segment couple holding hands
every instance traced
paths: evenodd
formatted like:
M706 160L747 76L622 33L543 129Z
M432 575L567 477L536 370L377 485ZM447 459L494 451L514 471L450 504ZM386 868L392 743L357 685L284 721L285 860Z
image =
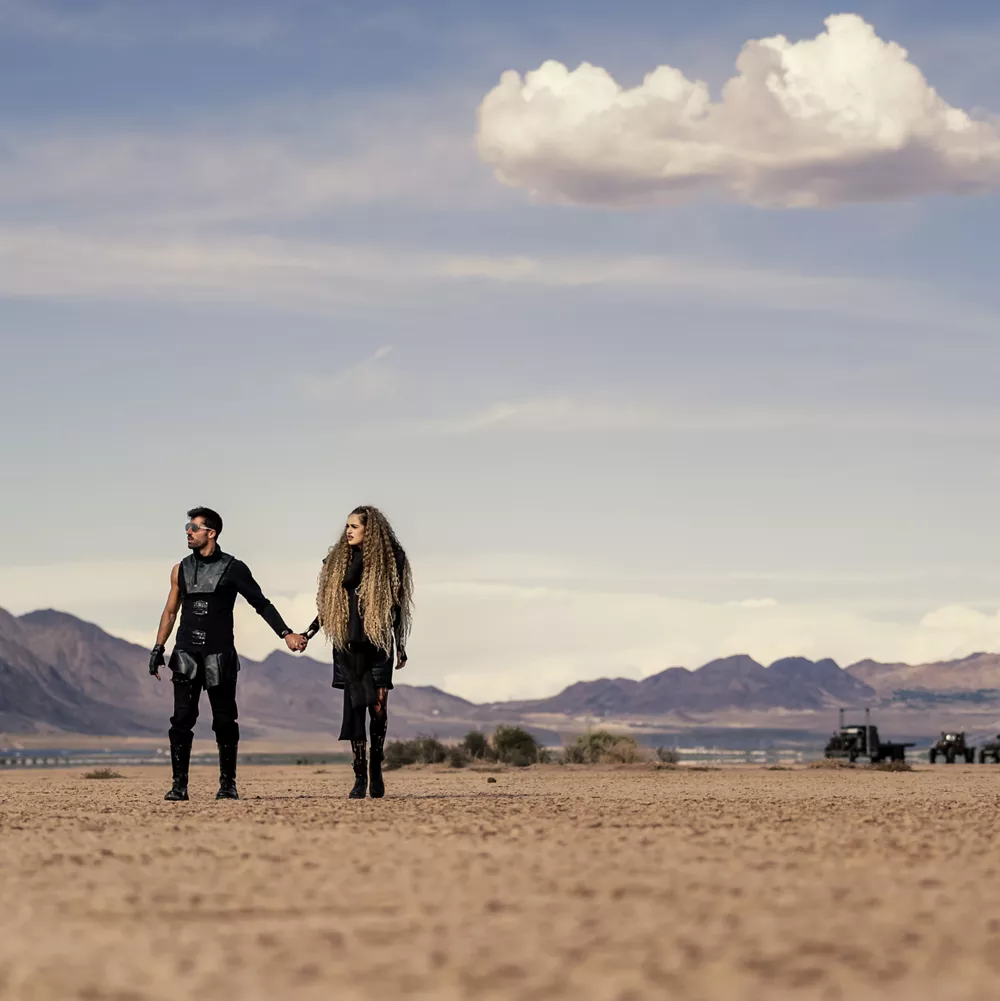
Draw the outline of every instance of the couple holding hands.
M340 739L352 742L355 782L349 798L382 797L385 791L381 768L387 725L387 705L395 667L402 669L406 662L405 645L411 622L413 581L409 561L388 520L376 507L362 506L351 511L339 540L330 548L319 575L316 618L304 633L294 633L263 593L246 564L221 550L217 542L224 526L218 513L202 506L190 510L185 528L190 554L171 570L170 589L149 661L149 673L160 681L160 669L166 665L165 648L179 613L180 621L170 663L175 703L169 733L173 784L165 799L178 802L188 800L188 774L192 740L202 689L208 692L219 755L220 787L216 799L237 799L236 768L239 733L236 691L239 663L234 640L233 611L237 594L242 595L292 651L301 652L321 629L333 645L333 687L345 690ZM370 733L371 747L369 764L366 728Z

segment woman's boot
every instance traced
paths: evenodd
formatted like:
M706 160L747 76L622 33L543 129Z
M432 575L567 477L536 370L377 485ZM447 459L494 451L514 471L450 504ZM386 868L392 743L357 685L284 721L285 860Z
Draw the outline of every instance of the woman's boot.
M385 794L385 787L381 768L383 755L381 751L376 751L373 746L371 754L370 769L370 794L372 798L382 798Z
M356 741L352 743L354 751L354 760L353 765L355 776L355 784L348 796L352 799L364 799L367 793L368 785L368 770L366 758L366 744L362 741Z
M371 741L370 782L370 794L372 798L382 798L386 794L382 772L382 764L384 756L384 745L387 729L387 691L383 689L378 692L379 698L371 713L370 731Z

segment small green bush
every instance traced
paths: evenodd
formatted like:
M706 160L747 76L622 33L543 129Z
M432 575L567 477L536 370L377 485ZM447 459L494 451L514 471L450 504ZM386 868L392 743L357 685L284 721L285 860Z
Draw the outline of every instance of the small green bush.
M496 760L496 755L486 735L476 729L466 734L461 746L472 760Z
M663 747L658 747L656 750L657 759L662 763L672 765L680 764L681 757L680 753L675 749Z
M410 741L392 740L386 743L384 750L383 765L388 770L397 769L405 765L414 764L416 760Z
M518 767L524 767L536 763L539 759L540 746L534 737L522 728L514 726L499 726L494 733L492 745L497 758L500 762Z
M448 749L433 736L421 735L408 741L394 740L387 743L384 752L384 765L387 770L393 770L410 764L436 764L444 762L449 756Z
M634 738L626 735L617 735L604 731L595 731L578 736L574 743L563 749L563 762L569 764L614 764L633 763L639 761L641 756L639 747Z
M470 764L472 758L464 746L460 744L451 748L448 755L448 761L452 768L463 768Z

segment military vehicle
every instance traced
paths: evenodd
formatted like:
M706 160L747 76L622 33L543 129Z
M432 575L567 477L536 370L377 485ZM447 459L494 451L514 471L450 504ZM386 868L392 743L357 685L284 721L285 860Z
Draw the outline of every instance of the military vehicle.
M942 731L939 738L928 752L929 762L933 765L939 757L943 757L946 763L952 764L958 759L963 759L967 763L973 763L975 759L975 748L967 743L965 732L948 732Z
M978 756L979 763L986 763L990 761L994 763L1000 764L1000 734L998 734L996 739L985 742L980 749Z
M884 742L880 740L877 727L870 723L870 709L865 708L865 723L861 725L845 725L845 709L839 709L839 729L832 735L826 746L824 754L828 758L847 758L852 764L860 757L868 757L872 765L884 761L905 761L905 749L915 745L911 743Z

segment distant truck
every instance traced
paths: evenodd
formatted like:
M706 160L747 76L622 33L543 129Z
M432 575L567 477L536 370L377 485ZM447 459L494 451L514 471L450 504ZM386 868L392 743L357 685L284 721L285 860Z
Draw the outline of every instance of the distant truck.
M906 748L913 747L914 743L882 742L878 730L870 721L870 709L865 708L865 723L861 725L845 725L845 709L839 709L839 729L832 735L826 746L824 754L828 758L845 758L853 764L859 757L867 757L873 765L883 761L904 761Z
M980 764L990 762L1000 764L1000 734L998 734L996 739L985 742L979 750L978 759Z
M966 740L965 732L948 732L942 731L939 738L929 750L928 755L930 764L934 764L940 756L948 764L955 763L956 759L961 759L970 764L975 761L975 747L968 744Z

